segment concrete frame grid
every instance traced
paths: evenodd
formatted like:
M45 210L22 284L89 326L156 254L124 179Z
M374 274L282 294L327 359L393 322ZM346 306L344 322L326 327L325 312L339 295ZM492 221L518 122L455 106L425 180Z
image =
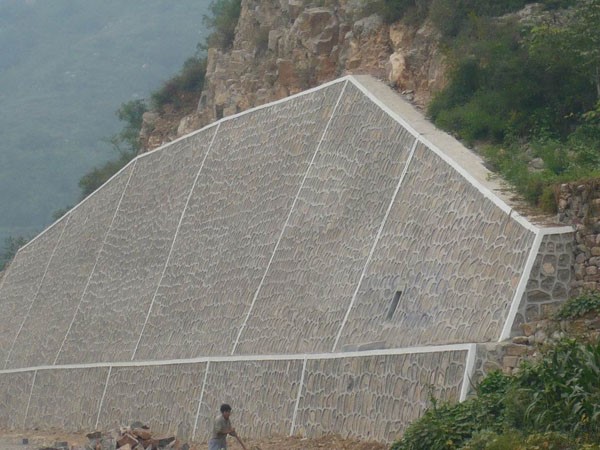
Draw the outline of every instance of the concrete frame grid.
M114 368L131 367L177 366L190 364L205 363L205 371L200 374L202 388L197 400L191 438L195 439L199 435L198 425L205 417L201 412L205 399L205 390L211 371L220 364L274 361L300 361L303 367L293 402L293 412L290 418L290 435L302 428L297 422L304 391L307 387L307 366L311 361L378 358L385 357L400 359L404 355L418 355L451 352L463 352L465 357L458 397L461 401L467 397L476 357L476 347L474 343L345 352L338 351L340 340L393 205L410 168L417 145L422 144L444 161L480 192L485 197L506 213L507 217L533 233L534 237L506 317L498 341L508 339L526 291L527 285L544 237L573 232L570 227L540 228L517 213L479 179L457 162L461 158L446 153L433 143L432 127L428 128L418 121L415 128L407 122L393 105L388 104L372 92L372 81L363 77L348 76L291 97L303 96L337 83L344 83L340 93L294 199L261 280L235 339L230 356L209 356L197 358L181 358L173 360L142 361L134 360L153 309L156 297L171 257L179 231L195 186L221 126L225 122L279 103L289 101L290 97L228 117L162 147L137 157L116 174L92 195L96 195L125 170L131 170L103 241L104 245L134 172L138 160L214 127L212 138L185 202L161 273L144 320L144 324L132 352L130 361L121 361L78 364L58 364L60 354L74 322L102 251L102 246L96 256L96 260L61 346L52 365L17 368L8 368L14 347L34 305L37 296L72 213L91 197L89 197L51 225L39 235L18 251L17 256L64 220L63 228L46 264L44 272L6 357L0 375L0 420L3 406L2 376L24 373L33 374L23 421L24 428L32 414L30 409L38 375L47 371L103 368L108 369L95 419L95 426L101 425L101 415ZM286 228L308 174L346 89L350 83L409 132L414 138L407 160L372 244L353 294L335 338L331 353L297 354L235 355L236 350ZM0 283L0 297L12 269L10 267ZM376 436L357 435L389 441L392 436L380 434ZM310 434L311 430L302 429Z

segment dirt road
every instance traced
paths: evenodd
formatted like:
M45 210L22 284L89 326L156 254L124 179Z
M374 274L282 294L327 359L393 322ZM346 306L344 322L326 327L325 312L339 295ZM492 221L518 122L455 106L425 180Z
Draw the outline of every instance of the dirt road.
M388 446L382 444L343 439L336 436L327 436L315 439L309 439L298 437L275 437L260 440L244 439L248 450L387 450ZM18 431L0 431L0 450L37 450L44 447L52 447L57 442L68 442L70 447L83 447L88 441L84 433L78 434L60 432ZM241 450L241 446L232 438L228 439L229 450ZM189 450L204 450L208 448L207 443L194 443ZM27 438L30 442L25 446L23 442L23 438Z

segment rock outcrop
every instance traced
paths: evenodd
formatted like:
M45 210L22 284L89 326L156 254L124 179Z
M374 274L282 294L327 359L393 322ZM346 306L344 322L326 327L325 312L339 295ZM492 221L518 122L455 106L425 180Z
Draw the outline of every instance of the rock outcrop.
M408 24L401 21L388 25L376 14L369 15L364 9L364 3L354 0L340 0L325 2L326 7L302 0L242 0L242 9L232 48L228 50L214 48L208 49L205 85L196 112L185 117L169 128L169 133L146 140L150 149L223 117L300 92L346 74L370 74L389 83L421 107L427 104L433 93L444 85L444 58L438 46L439 34L428 20L420 24ZM159 133L164 127L146 126Z
M204 124L258 105L291 95L348 73L367 73L389 82L400 90L410 92L418 105L426 104L432 92L443 85L443 58L438 47L438 34L428 21L419 26L405 24L401 21L391 25L384 24L382 18L375 14L362 17L361 6L355 2L342 0L333 2L328 6L312 6L307 2L296 0L267 1L243 0L233 48L226 52L216 49L209 49L205 88L197 110Z

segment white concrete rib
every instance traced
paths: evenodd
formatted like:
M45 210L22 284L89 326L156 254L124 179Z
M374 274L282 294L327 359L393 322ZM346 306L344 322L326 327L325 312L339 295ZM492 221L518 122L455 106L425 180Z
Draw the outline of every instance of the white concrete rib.
M113 361L109 362L51 365L46 365L31 367L0 370L0 375L36 371L62 369L80 369L110 367L137 367L158 366L213 362L271 361L290 360L302 360L306 358L312 360L352 358L370 356L379 356L426 353L431 353L449 351L468 351L472 344L455 344L412 347L359 351L328 353L300 354L282 354L248 355L210 356L193 358L166 360L124 361Z
M197 410L195 418L192 436L191 440L194 441L196 435L198 422L200 413L206 385L210 367L210 361L207 361L207 364L205 370L204 378L199 399L198 404Z
M336 349L345 326L355 302L363 280L382 233L403 181L409 169L418 141L416 138L411 147L401 175L379 228L376 236L373 242L368 256L364 265L358 282L337 334L332 349L333 353Z
M511 330L523 296L531 273L532 268L539 251L544 234L540 232L537 232L531 247L524 267L506 318L504 324L503 328L499 337L499 342L510 338Z
M86 283L78 304L61 345L54 360L54 365L57 362L69 334L74 323L84 297L86 293L102 252L103 248L105 244L124 197L135 169L137 158L133 162L132 168L125 186L123 190L110 223L97 254L96 259Z
M217 125L212 138L202 161L199 169L197 172L189 192L183 209L179 219L173 239L171 243L170 249L158 282L145 318L143 326L131 356L131 360L134 360L136 354L151 313L155 300L170 261L179 231L187 210L188 205L195 187L204 166L204 164L212 147L220 126L220 123Z
M98 410L97 418L96 420L94 429L98 429L99 420L101 415L103 405L106 394L109 381L112 370L112 366L109 366L109 370L108 370L104 388L102 396L100 402Z
M472 382L475 367L477 348L477 344L470 344L469 346L463 379L461 390L459 397L460 402L466 400L469 393Z
M247 313L241 326L237 334L231 353L233 355L237 347L240 338L246 326L248 320L251 314L265 279L269 271L272 262L277 251L295 207L311 168L313 165L329 127L345 91L347 83L345 83L339 95L336 103L334 107L311 159L289 211L285 222L282 228L272 253L269 261L254 295Z
M299 384L297 396L294 408L291 426L289 435L292 436L294 432L297 415L298 410L302 392L303 391L307 362L307 358L306 355L303 361L303 365L301 374L301 378Z
M43 274L32 301L29 306L26 314L16 334L9 351L7 357L5 361L4 368L7 368L12 352L17 341L35 303L39 294L40 290L42 286L51 263L57 249L62 239L62 237L71 217L68 216L62 230L56 243L53 249L50 257L47 263Z
M37 374L37 370L35 370L34 373L31 387L25 412L24 417L23 425L22 429L26 429L27 419L28 414L31 402L33 392L35 385Z

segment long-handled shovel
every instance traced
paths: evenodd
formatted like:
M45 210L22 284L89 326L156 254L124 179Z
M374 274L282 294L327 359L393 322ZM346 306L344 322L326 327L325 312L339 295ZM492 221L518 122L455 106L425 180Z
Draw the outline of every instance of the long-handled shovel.
M242 441L237 434L237 432L234 437L235 437L244 450L248 450Z

